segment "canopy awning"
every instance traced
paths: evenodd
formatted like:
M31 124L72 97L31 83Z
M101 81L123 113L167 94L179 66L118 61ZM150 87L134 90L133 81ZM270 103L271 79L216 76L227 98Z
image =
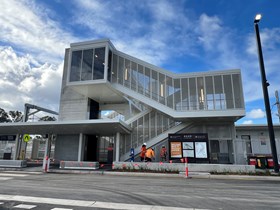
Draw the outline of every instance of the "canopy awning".
M0 134L3 135L26 134L34 135L36 134L40 135L49 134L77 134L81 133L86 134L100 135L104 136L115 135L116 133L129 134L131 130L130 126L123 122L119 120L103 119L98 119L94 120L87 120L65 121L49 121L31 122L9 123L0 123Z

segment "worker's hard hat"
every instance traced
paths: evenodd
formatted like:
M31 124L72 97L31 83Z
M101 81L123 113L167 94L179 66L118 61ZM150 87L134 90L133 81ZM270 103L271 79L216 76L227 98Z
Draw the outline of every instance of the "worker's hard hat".
M142 144L146 146L148 144L144 143Z
M165 145L162 145L162 147L165 147Z

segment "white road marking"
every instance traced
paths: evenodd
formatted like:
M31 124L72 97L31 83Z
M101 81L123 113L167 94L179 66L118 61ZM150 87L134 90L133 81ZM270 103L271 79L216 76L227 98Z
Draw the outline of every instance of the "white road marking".
M5 204L2 202L0 202L0 205Z
M43 172L31 171L2 171L2 173L6 173L21 174L35 174L33 175L39 174L43 174Z
M54 208L52 209L50 210L72 210L74 209L62 208Z
M14 208L18 208L27 209L31 209L36 207L36 205L29 205L23 204L19 204L19 205L12 207Z
M15 201L33 203L47 204L58 205L63 205L81 207L92 207L96 208L113 209L132 210L136 209L147 210L193 210L194 208L190 208L172 207L167 206L145 205L136 204L116 203L109 202L89 201L78 200L64 199L58 199L54 198L36 197L28 196L12 195L8 195L0 194L0 200L11 201ZM199 209L195 208L196 210L207 210L205 209Z
M3 181L13 179L10 177L0 177L0 181Z
M29 175L26 174L19 174L5 173L0 173L0 176L6 176L19 177L24 177Z

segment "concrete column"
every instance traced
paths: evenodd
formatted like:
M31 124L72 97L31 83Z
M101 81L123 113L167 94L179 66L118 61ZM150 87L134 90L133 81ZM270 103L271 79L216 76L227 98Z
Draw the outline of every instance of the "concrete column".
M49 152L51 140L51 136L52 135L48 134L48 138L46 139L45 148L44 157L42 169L44 170L45 169L46 161L46 160L47 155L49 160L50 156L49 158Z
M120 133L118 132L116 133L116 137L115 146L116 144L115 149L115 161L118 162L119 162L120 152Z
M20 135L18 134L16 135L15 146L13 154L13 160L16 160L18 156L19 152L19 147Z
M82 156L83 144L83 133L80 133L79 136L79 140L78 155L78 161L80 162L82 160Z
M236 143L236 129L234 125L232 127L232 134L233 148L234 162L234 164L237 164L237 158Z

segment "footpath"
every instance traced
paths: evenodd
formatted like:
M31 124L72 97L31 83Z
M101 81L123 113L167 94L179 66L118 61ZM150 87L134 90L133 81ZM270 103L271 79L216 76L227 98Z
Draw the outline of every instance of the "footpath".
M76 170L70 169L60 169L56 167L50 168L48 172L44 172L41 166L31 166L33 167L17 168L0 168L0 172L4 172L11 173L9 172L17 173L22 174L20 173L35 174L43 174L47 173L54 174L90 174L114 176L127 176L150 177L178 178L193 179L213 179L236 180L244 180L267 181L280 181L280 175L246 175L218 174L214 174L203 172L189 172L187 177L185 173L181 172L179 174L171 173L147 172L135 172L115 171L107 168L94 170L83 170L85 169L80 170L74 169Z

